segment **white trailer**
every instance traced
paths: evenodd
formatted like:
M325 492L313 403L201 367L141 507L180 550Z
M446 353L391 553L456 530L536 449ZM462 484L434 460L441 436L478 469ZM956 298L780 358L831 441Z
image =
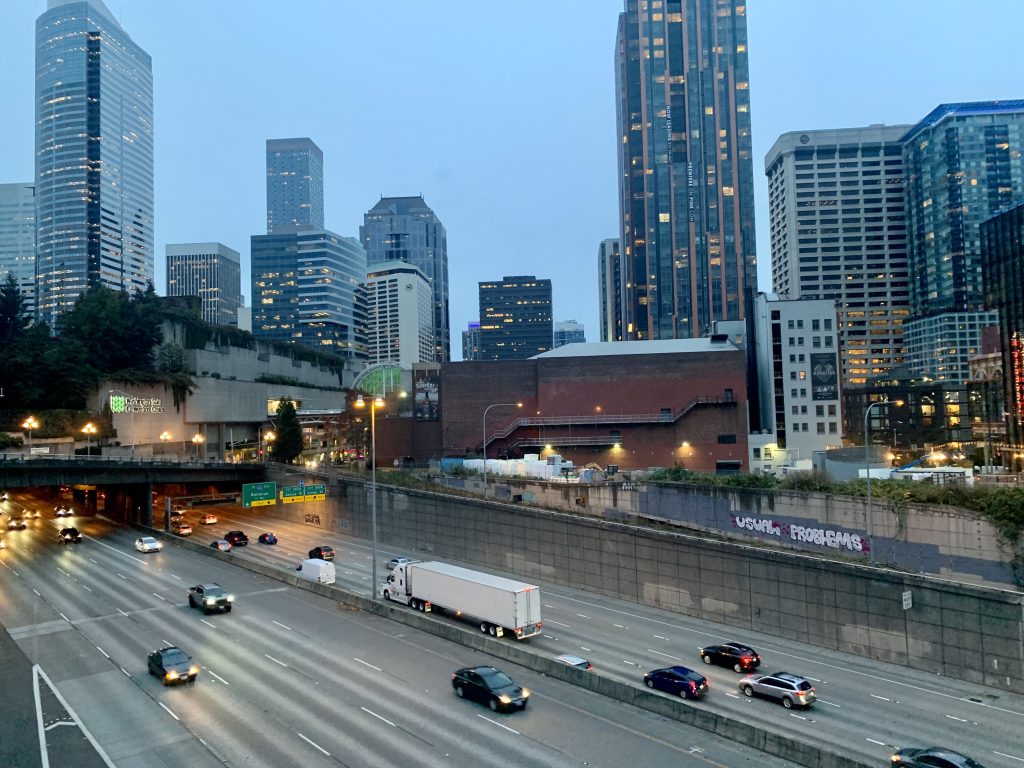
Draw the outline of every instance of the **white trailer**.
M423 612L428 612L436 608L446 610L452 614L474 620L482 631L500 637L507 631L520 640L539 634L542 629L540 587L440 562L416 562L398 564L383 583L383 599L403 603Z

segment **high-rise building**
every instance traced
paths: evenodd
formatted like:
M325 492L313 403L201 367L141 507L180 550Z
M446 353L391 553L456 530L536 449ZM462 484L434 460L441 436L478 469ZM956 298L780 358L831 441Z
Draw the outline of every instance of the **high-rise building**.
M619 238L610 238L602 241L599 247L598 256L599 302L601 341L621 341L625 339L623 332L623 318L625 289Z
M553 326L553 338L552 349L569 344L586 342L584 325L574 320L568 321L563 321L555 322Z
M980 329L998 322L994 313L985 311L979 227L984 220L1024 195L1024 100L941 104L902 136L907 182L908 251L911 280L911 317L904 325L908 364L916 373L941 381L964 383L968 377L968 359L980 351Z
M165 250L167 287L166 296L196 296L200 298L202 318L209 323L238 326L238 309L242 306L240 264L240 256L238 252L218 242L204 243L167 244Z
M469 322L466 330L462 332L462 361L468 361L479 360L480 346L480 322Z
M501 281L479 282L480 340L479 360L501 360L526 359L551 349L553 338L552 307L552 287L550 279L539 279L532 275L524 276L506 276Z
M100 0L49 0L47 9L36 21L35 141L36 153L36 247L37 317L52 324L88 287L99 285L126 291L144 290L154 277L153 204L154 195L153 90L150 56L135 43Z
M9 273L14 276L25 302L26 313L31 316L35 308L35 271L36 255L35 250L36 234L34 186L30 183L0 184L0 283L6 282Z
M373 264L396 260L404 261L419 268L431 283L433 302L435 361L442 362L450 360L450 336L447 247L445 227L421 196L408 197L384 197L364 215L364 223L360 230L360 238L367 254L368 263Z
M396 362L406 366L423 362L433 362L435 351L433 335L433 298L429 281L419 268L404 262L391 261L369 266L365 283L366 301L367 335L369 363Z
M620 14L616 46L616 76L621 239L626 289L624 338L659 339L698 337L707 331L713 321L748 318L756 288L753 173L745 0L674 0L656 3L643 0L625 0L625 11Z
M901 139L910 126L877 125L861 128L789 132L780 137L765 157L765 171L768 178L773 290L783 299L834 299L838 315L840 374L844 386L859 386L903 363L903 324L910 312L905 205L905 181Z
M367 354L365 296L362 285L366 277L366 256L358 240L322 230L279 234L256 235L251 237L252 301L252 330L256 337L323 348L343 357L365 359Z
M267 139L266 146L267 197L267 234L324 229L324 195L323 154L319 147L309 138Z

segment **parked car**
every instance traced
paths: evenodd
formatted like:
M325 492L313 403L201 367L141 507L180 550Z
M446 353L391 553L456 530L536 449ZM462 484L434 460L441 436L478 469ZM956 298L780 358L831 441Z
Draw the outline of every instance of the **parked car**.
M736 673L749 672L755 670L760 666L761 660L759 655L750 647L736 643L727 643L718 645L707 646L699 649L700 655L705 664L714 664L726 667L731 667Z
M67 527L61 529L58 535L59 542L62 544L73 543L81 543L82 539L82 536L78 529L73 527Z
M222 552L227 552L231 551L232 547L231 543L224 539L220 539L210 543L209 547L218 550Z
M259 543L269 545L276 545L278 542L277 536L271 532L264 532L259 535L258 540Z
M412 559L407 557L396 557L389 560L386 564L386 569L391 572L396 566L409 563L416 562Z
M985 768L980 763L965 755L943 747L913 748L906 747L898 749L891 757L891 766L908 766L912 768Z
M670 667L653 670L644 675L644 684L649 688L691 699L700 699L706 694L709 688L709 682L704 676L686 667L677 665Z
M135 549L141 552L157 552L162 551L163 543L151 536L137 538L134 543Z
M333 547L326 545L321 545L309 550L308 555L309 559L319 559L327 561L333 561L335 554Z
M148 657L148 669L149 673L159 678L164 686L181 682L194 683L199 673L199 668L186 653L176 646L168 646L150 653Z
M578 656L570 654L564 654L556 657L556 660L570 666L577 667L585 670L592 671L593 667L590 661Z
M26 521L19 517L10 517L7 522L7 529L10 530L26 529L27 525Z
M229 542L233 546L243 546L248 544L248 537L242 530L235 530L234 531L230 531L224 535L224 539Z
M227 593L219 584L210 583L196 585L189 588L188 593L189 606L194 608L201 607L206 615L217 609L227 612L231 612L234 600L234 595Z
M810 682L803 678L786 672L778 672L770 675L764 674L750 674L741 679L739 683L739 688L746 696L751 697L757 695L779 701L787 708L800 707L810 707L816 699L816 690Z
M182 521L173 526L172 530L176 535L185 536L191 535L193 531L192 527L189 523Z
M470 699L488 705L492 711L526 708L530 694L528 690L519 686L505 673L488 665L469 668L462 668L452 674L452 687L458 697Z
M209 513L205 513L199 518L199 523L203 525L210 525L218 523L218 518L214 515Z

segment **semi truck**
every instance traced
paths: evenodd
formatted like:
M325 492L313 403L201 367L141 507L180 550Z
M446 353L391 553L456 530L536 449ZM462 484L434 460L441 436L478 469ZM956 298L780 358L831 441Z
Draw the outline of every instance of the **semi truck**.
M384 599L405 604L422 612L442 609L453 615L471 620L484 632L500 638L507 632L520 641L538 634L542 631L540 587L440 562L409 562L396 565L382 586Z

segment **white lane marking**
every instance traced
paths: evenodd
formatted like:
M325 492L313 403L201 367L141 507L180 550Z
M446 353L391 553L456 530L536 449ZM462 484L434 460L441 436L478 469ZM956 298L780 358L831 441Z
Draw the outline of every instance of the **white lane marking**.
M202 622L212 628L216 629L215 625L205 619L201 619Z
M39 728L40 745L43 768L47 768L49 764L49 757L43 732L42 713L38 681L37 677L43 680L92 746L108 768L115 768L115 765L81 720L77 714L42 669L37 665L33 665L32 671L34 676L33 683L35 703Z
M654 634L653 637L666 641L670 640L669 639L669 638Z
M964 723L968 722L968 720L966 719L957 717L950 715L947 714L946 717L953 720Z
M886 697L874 694L871 694L872 698L874 698L885 701L890 702L891 700L892 699Z
M586 619L590 619L591 617L588 616L583 614L577 613L576 616L579 617Z
M866 738L866 742L867 741L874 744L882 746L886 746L884 742L875 740L871 738Z
M95 560L91 558L89 558L90 562L95 563L93 564L98 564L98 561Z
M110 659L110 657L101 647L97 646L96 647L98 651L108 659Z
M547 604L543 604L543 607L546 608L550 609L554 609L554 606L552 605Z
M842 707L841 706L841 705L826 701L819 698L815 700L818 703L824 704L838 708Z
M161 702L158 702L161 707L166 711L176 720L180 721L180 719L174 712Z
M356 661L377 671L382 673L382 669L374 665L355 657L352 658Z
M119 667L122 672L128 677L131 678L131 674L126 670L122 667Z
M58 612L62 619L63 618L66 622L70 623L70 621L63 613L59 612Z
M119 573L116 573L117 576L122 579L127 581L127 578L123 575Z
M129 614L118 607L117 609L119 613L120 613L125 616L128 616Z
M617 624L612 625L617 628L623 629L627 629L623 625Z
M32 590L36 595L41 597L41 593L40 593L35 589L33 588Z
M207 672L215 678L224 684L229 685L227 681L216 673L208 669Z
M790 716L806 721L809 718L794 713L790 713Z
M58 567L57 568L58 571L66 576L70 577L70 574L62 569Z
M500 727L517 735L521 735L519 732L503 724L484 716L481 714L477 714L478 717Z
M737 694L733 693L726 693L726 695L732 698L740 699L739 698L741 697Z
M283 667L287 668L288 666L286 663L282 662L271 656L267 654L264 654L266 658L267 658Z
M162 600L166 602L168 600L162 596L156 593L152 593L153 595Z
M821 680L816 678L810 677L805 678L807 679L814 682L821 682Z
M82 587L88 591L93 591L89 587L83 584Z
M361 710L382 721L394 727L398 727L393 722L370 710L365 707L360 706Z
M544 622L546 624L552 624L568 628L571 626L560 622L549 619L545 619Z
M166 646L170 646L172 645L167 639L163 640L163 643L166 648Z
M19 575L18 571L12 568L11 569L12 573L16 576L20 576ZM34 589L33 591L35 591Z
M586 652L592 652L592 649L585 647L580 646L581 650L585 651Z
M175 574L171 573L170 575L174 578L180 581L182 580L180 576L178 576Z
M1024 762L1024 758L999 752L994 750L994 754L1004 757L1022 762Z
M330 753L325 750L300 732L297 732L298 736L302 739L325 755L330 757Z
M653 650L654 649L646 649L651 653L675 660L684 661L681 657L679 657L672 655Z
M274 620L272 623L277 625L289 631L292 631L290 627Z
M633 666L639 667L640 665L636 663L627 660L623 660L623 663Z

